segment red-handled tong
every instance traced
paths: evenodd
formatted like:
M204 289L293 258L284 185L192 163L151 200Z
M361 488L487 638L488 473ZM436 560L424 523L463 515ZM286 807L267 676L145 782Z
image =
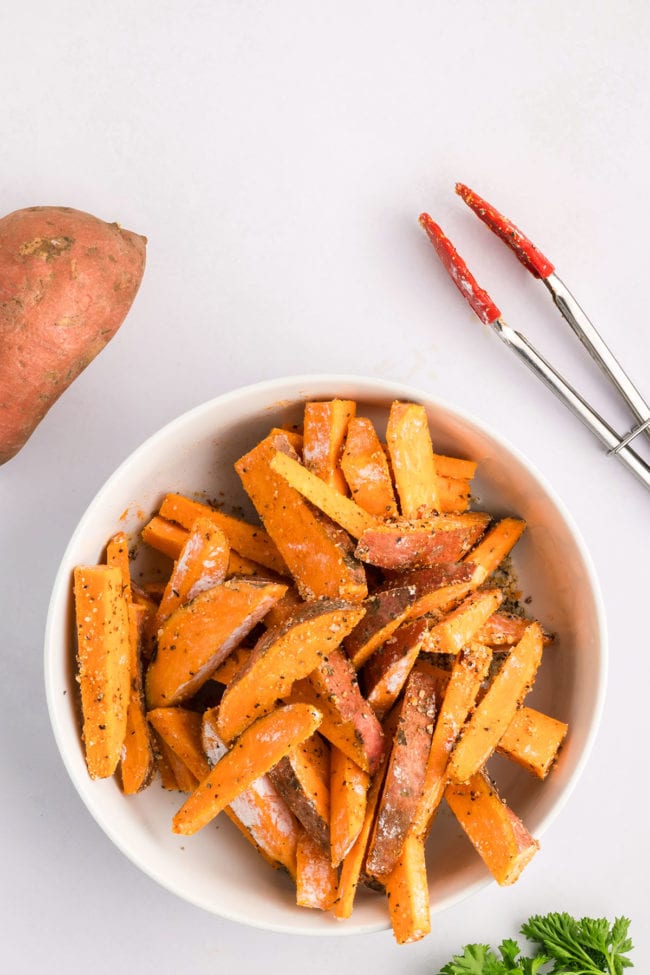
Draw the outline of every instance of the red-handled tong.
M452 244L429 215L423 212L419 221L430 239L441 261L465 299L483 323L489 325L518 356L596 435L646 486L650 488L650 468L642 458L627 445L643 431L650 435L650 408L569 290L558 277L552 264L514 224L488 203L463 184L457 184L456 191L486 225L508 245L523 265L536 277L542 280L551 294L554 302L579 339L623 397L639 423L625 436L621 438L576 391L534 348L523 335L506 324L499 309L486 291L481 288Z

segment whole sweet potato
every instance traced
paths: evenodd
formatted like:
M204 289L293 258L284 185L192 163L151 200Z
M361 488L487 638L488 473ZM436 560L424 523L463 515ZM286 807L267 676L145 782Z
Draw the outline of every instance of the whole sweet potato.
M144 272L146 239L93 216L68 207L38 206L15 211L0 219L0 465L16 455L58 397L112 338L132 305Z

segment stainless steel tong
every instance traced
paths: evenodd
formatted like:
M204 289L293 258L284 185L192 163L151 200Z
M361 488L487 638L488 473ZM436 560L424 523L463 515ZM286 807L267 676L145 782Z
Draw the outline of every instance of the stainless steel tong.
M650 489L650 466L629 445L638 435L650 435L650 407L570 291L557 275L553 265L511 221L463 184L457 184L456 191L488 227L507 244L524 266L545 284L555 304L578 338L625 401L636 421L628 433L621 437L580 394L550 364L521 333L510 327L503 319L500 311L487 292L480 287L462 259L441 229L428 214L424 213L419 218L441 261L465 299L483 323L491 326L500 338L593 433L608 448L608 452L627 466L646 487Z

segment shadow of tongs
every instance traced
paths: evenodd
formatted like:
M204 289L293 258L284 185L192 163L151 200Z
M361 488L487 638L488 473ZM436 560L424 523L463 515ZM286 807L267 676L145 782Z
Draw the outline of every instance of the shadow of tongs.
M443 265L467 302L482 322L491 326L501 339L596 436L608 449L609 454L615 456L629 468L646 487L650 487L650 467L629 445L638 435L650 435L650 408L574 297L557 275L553 265L518 228L488 203L462 184L457 184L456 191L488 227L507 244L524 266L545 284L559 310L581 342L628 405L637 422L627 434L621 437L605 421L521 334L506 324L491 297L478 284L465 263L441 229L427 213L420 215L420 223L431 241Z

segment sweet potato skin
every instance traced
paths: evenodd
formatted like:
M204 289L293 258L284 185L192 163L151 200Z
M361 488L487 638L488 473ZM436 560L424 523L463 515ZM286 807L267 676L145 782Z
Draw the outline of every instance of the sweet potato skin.
M146 239L89 214L68 207L38 206L15 211L0 220L0 464L7 462L21 449L55 401L112 338L126 317L139 287L144 272Z

